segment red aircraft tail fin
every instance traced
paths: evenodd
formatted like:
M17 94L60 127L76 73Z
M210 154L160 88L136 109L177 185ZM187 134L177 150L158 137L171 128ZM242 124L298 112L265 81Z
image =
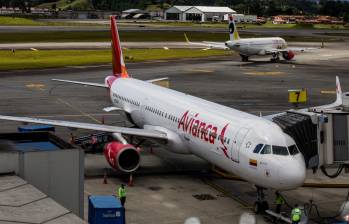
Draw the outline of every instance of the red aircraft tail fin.
M112 45L112 58L113 72L114 76L125 78L129 77L128 73L127 72L126 66L124 62L124 59L120 42L120 40L118 32L116 20L116 16L111 16L111 25Z

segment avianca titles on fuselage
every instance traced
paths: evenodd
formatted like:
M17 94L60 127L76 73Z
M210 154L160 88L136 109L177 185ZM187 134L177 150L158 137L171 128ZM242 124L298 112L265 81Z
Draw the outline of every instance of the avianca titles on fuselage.
M128 74L123 59L115 17L111 16L111 22L113 53L113 75L106 77L104 84L64 80L55 80L66 82L105 88L109 89L110 98L115 108L125 111L138 128L128 128L97 124L89 124L85 123L0 115L0 119L41 123L111 132L118 134L120 141L111 143L105 148L105 155L110 165L114 167L122 167L124 171L134 171L139 165L138 155L134 147L126 142L120 135L133 135L150 139L164 145L166 149L176 153L193 154L215 165L235 174L260 187L279 189L292 189L302 185L305 178L305 162L293 139L282 131L279 126L268 120L218 104L153 84L149 81L143 81L131 78ZM133 155L136 159L132 160Z

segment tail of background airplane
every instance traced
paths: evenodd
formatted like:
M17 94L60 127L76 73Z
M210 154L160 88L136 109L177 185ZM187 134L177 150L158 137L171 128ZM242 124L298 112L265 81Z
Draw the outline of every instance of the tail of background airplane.
M340 83L339 78L340 77L336 76L336 99L335 104L342 105L343 101L342 103L342 91Z
M125 78L129 77L128 73L127 72L126 66L124 62L124 59L121 47L120 40L119 36L116 22L116 18L115 16L111 16L111 25L112 45L112 55L113 75L115 76Z
M230 41L235 41L240 39L235 23L234 19L232 15L230 15L229 18L229 31Z

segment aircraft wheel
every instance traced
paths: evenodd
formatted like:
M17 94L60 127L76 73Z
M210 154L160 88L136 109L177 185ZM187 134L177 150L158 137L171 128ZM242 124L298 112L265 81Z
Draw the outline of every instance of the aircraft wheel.
M269 209L269 206L267 201L262 201L261 205L262 205L263 212L264 212Z
M254 207L254 211L257 215L258 214L262 213L263 209L262 208L262 203L257 201L258 202L255 202Z
M242 62L247 62L248 60L248 56L242 55L240 54Z

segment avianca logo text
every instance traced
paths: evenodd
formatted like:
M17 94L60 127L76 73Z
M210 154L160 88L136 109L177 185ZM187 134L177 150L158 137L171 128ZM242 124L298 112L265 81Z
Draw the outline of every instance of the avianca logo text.
M179 123L178 125L178 129L181 129L185 132L195 137L203 139L205 141L211 143L209 144L214 144L217 134L218 129L217 127L202 121L200 121L199 117L198 119L199 113L195 114L194 118L189 116L189 111L186 111L181 118Z

